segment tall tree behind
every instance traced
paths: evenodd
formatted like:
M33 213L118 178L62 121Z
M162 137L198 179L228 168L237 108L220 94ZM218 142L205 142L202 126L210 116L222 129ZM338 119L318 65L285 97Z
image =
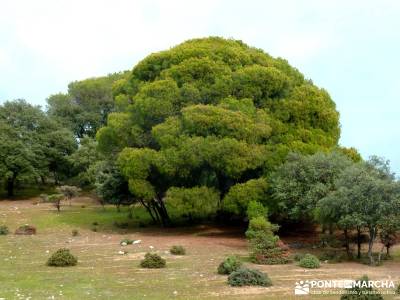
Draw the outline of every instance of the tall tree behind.
M50 96L47 100L47 111L49 116L60 122L67 128L71 129L77 138L81 138L85 136L94 137L98 129L106 124L107 115L114 110L113 89L113 84L127 76L127 72L121 72L102 77L91 78L80 81L76 81L69 84L67 94L57 94Z

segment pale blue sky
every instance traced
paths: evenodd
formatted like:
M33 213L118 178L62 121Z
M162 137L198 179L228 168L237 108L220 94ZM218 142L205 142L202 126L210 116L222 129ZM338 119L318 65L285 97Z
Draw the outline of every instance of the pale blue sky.
M327 89L336 103L341 116L342 131L341 145L356 147L365 158L372 154L383 156L390 160L396 173L400 174L400 157L397 152L400 145L400 108L399 99L400 77L400 0L353 1L330 0L266 1L205 0L199 1L168 1L74 0L65 1L61 0L2 0L0 6L0 102L11 99L24 98L30 102L44 106L46 98L51 94L66 91L68 82L131 68L149 53L168 48L190 38L215 35L240 39L251 45L265 50L274 56L284 57L318 85Z

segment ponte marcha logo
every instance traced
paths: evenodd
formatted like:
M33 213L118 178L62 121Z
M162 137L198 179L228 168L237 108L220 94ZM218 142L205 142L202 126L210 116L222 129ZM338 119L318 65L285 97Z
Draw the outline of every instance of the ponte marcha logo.
M301 280L295 283L294 291L295 295L307 295L311 294L311 289L317 288L320 289L344 289L359 288L382 289L389 289L391 290L395 288L394 282L391 280L378 280L372 281L341 279L343 280L307 280L303 281Z
M295 291L294 289L295 295L308 295L310 292L310 285L308 280L306 281L300 281L295 283Z

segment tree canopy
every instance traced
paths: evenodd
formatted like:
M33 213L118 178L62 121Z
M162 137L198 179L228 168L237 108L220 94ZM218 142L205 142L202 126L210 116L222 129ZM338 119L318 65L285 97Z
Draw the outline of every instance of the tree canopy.
M164 198L170 188L191 188L204 186L216 190L219 195L219 208L230 189L251 180L257 180L282 163L289 151L308 153L331 149L337 145L340 133L338 115L334 103L326 91L317 87L283 59L272 57L261 50L249 46L240 41L213 37L187 41L169 50L153 53L136 65L128 76L114 84L114 92L117 110L108 116L107 126L100 129L97 134L100 149L112 157L119 157L118 162L123 174L129 181L130 190L134 196L150 203L161 217L167 218ZM245 212L245 208L240 207L240 212Z
M125 72L111 74L107 76L86 79L81 81L76 81L69 84L67 94L60 93L50 96L47 100L47 111L49 116L55 119L59 122L66 128L71 129L77 138L81 138L85 136L94 137L98 129L105 124L108 114L114 110L113 85L126 76Z
M67 129L62 128L58 123L51 119L37 106L33 106L22 100L6 101L0 108L0 176L6 180L6 186L9 197L13 195L15 182L18 180L36 180L40 179L45 180L46 177L52 176L56 182L63 176L67 175L70 167L68 159L68 155L75 151L77 144L72 133Z

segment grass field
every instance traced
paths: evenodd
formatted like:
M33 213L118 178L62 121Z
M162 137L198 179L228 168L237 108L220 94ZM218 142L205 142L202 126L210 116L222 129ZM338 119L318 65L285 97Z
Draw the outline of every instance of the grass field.
M175 299L314 299L318 296L294 297L294 286L296 281L311 279L353 279L367 273L372 279L391 279L398 283L400 279L400 270L399 249L393 249L397 256L395 260L386 262L381 267L371 267L356 263L322 264L321 269L307 270L299 267L294 264L271 266L254 265L248 262L246 242L240 229L226 227L222 228L209 225L167 229L151 227L144 227L149 220L143 210L137 209L132 219L128 219L126 210L118 214L113 206L104 210L88 198L80 198L78 202L74 202L72 206L65 206L59 214L50 204L33 204L37 199L18 201L0 201L0 224L6 224L12 232L6 236L0 236L0 299ZM248 265L268 273L274 285L268 288L255 287L231 288L226 283L227 278L216 273L217 266L224 257L231 254L239 255ZM76 267L61 268L48 267L44 264L52 252L63 247L69 248L80 260ZM167 259L167 268L153 270L139 268L139 262L150 248ZM37 227L38 233L33 236L17 236L12 233L18 226L28 223ZM187 256L172 256L167 251L173 245L183 245L187 250ZM140 244L122 247L118 244L124 238L143 240ZM121 223L128 222L129 227L125 229L116 227L114 221ZM73 237L70 232L74 229L79 230L79 236ZM338 299L340 296L324 296L324 299ZM121 250L129 251L125 256L117 253ZM391 299L395 296L385 296L385 299Z

